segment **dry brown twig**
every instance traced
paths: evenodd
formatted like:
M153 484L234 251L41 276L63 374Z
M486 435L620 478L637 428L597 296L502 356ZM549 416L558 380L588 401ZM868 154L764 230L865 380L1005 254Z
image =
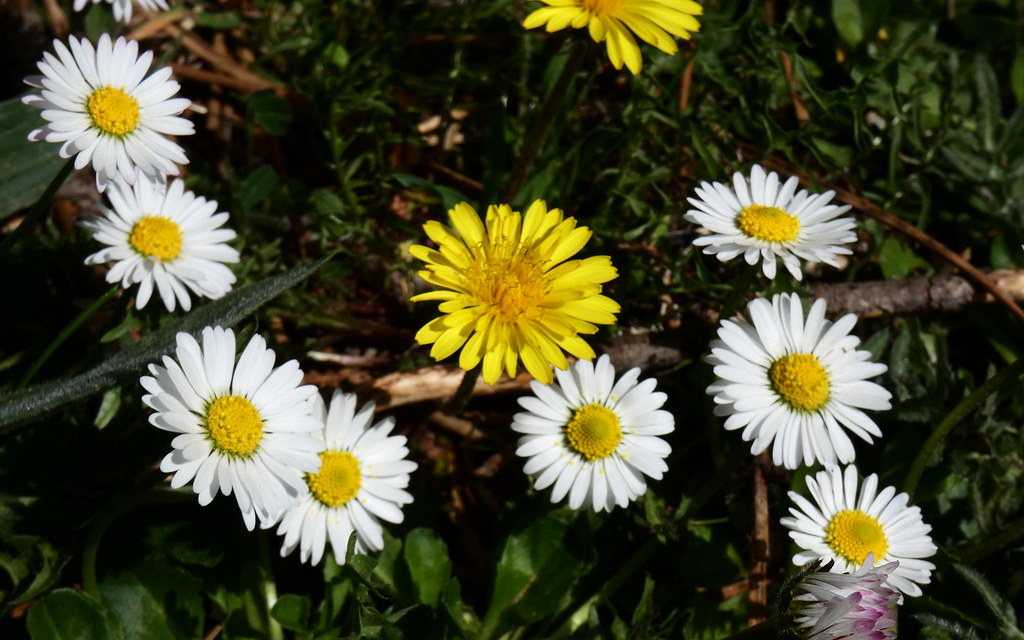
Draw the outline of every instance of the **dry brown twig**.
M985 290L1024 322L1024 311L984 273L961 256L931 236L909 223L856 193L823 180L816 180L824 189L835 191L837 201L850 205L855 209L879 221L887 227L901 233L934 252L949 263L963 272L966 277ZM810 174L796 167L784 159L772 156L762 160L762 164L766 167L784 174L796 175L804 186L813 186ZM759 155L757 148L748 143L740 143L740 147L752 155Z

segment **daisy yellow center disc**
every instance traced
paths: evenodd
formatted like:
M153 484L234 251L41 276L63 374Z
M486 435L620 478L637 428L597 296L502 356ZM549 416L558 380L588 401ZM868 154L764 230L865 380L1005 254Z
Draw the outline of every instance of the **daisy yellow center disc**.
M87 107L88 113L94 125L103 132L115 136L123 136L133 131L138 124L140 117L140 111L138 101L122 89L109 86L105 86L98 89L91 94L87 101Z
M221 396L213 401L207 409L204 424L216 449L225 453L238 456L248 456L257 450L263 435L263 422L259 412L250 401L242 396Z
M565 433L569 448L592 461L607 457L615 451L622 439L622 431L618 417L611 409L602 405L590 404L576 410L566 428Z
M766 242L774 242L779 243L793 241L799 233L801 226L798 218L776 207L769 207L753 204L744 208L736 218L736 226L741 232L749 237Z
M626 0L582 0L582 3L585 8L596 14L608 14L613 12L624 4Z
M782 400L795 409L805 411L816 411L826 404L830 393L830 383L828 373L813 354L798 353L785 356L774 362L769 369L768 374L771 387L780 396Z
M163 260L170 260L175 258L180 254L182 243L182 235L179 225L169 218L162 216L146 216L138 221L132 229L129 240L132 247L142 255Z
M319 473L306 475L306 481L311 493L319 502L328 507L333 508L343 505L356 496L361 486L361 474L358 461L350 452L326 451L319 454L322 464Z
M541 304L544 300L544 286L543 271L539 263L525 251L510 252L509 244L496 243L488 259L476 267L476 276L471 279L473 286L472 291L493 316L505 322L512 322L522 316L533 319L540 314Z
M869 553L873 553L876 563L881 562L888 550L888 542L884 531L877 519L859 510L844 510L834 515L826 527L826 542L835 553L853 565L862 565Z

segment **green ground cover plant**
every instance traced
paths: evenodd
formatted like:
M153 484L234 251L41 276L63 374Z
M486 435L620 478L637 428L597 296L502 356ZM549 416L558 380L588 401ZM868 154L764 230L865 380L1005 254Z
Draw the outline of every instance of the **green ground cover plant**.
M41 639L626 638L1024 638L1016 613L1024 599L1024 401L1021 394L1024 247L1024 3L1019 0L656 1L652 0L234 0L137 3L127 23L123 4L23 1L0 17L0 270L7 308L0 321L0 636ZM80 166L33 132L50 125L38 63L82 41L121 52L118 37L137 42L147 75L167 67L183 105L157 114L128 82L98 81L121 93L86 90L77 103L83 125L122 142L146 127L167 128L189 163L151 140L130 161L167 154L179 175L153 169L158 182L211 220L204 242L179 232L168 246L159 226L122 223L124 257L106 253L114 211L150 178L115 163L103 179L99 152ZM834 229L786 269L787 224L815 228L789 203L736 206L761 216L733 235L751 247L764 229L781 234L765 252L723 260L704 251L721 246L698 215L714 190L763 184L772 173L813 195L830 192ZM841 486L843 469L851 478L897 504L903 491L928 531L912 533L904 505L861 521L821 507L832 533L843 521L868 522L849 537L834 533L832 574L792 561L807 549L793 533L817 486ZM887 625L848 636L802 626L808 583L850 589ZM771 330L785 334L794 309L842 329L843 352L769 350ZM117 260L169 264L201 244L180 294L113 276ZM635 406L592 394L573 404L565 373L548 381L552 363L588 380L630 380ZM223 468L264 455L293 461L261 476L197 474L200 449ZM700 30L671 31L679 16L659 14L666 39L622 11L649 5L684 7ZM344 535L309 544L294 509L296 493ZM191 381L201 368L213 382L196 385L195 423L182 427L167 399L190 403L175 370ZM738 424L736 400L760 394L782 408L758 425ZM870 552L878 566L902 560L868 590L848 581ZM728 336L757 324L768 360L759 365ZM837 424L805 447L785 438L824 415ZM550 451L567 452L591 480L573 492L566 474ZM622 21L556 29L562 10ZM187 226L147 194L144 214ZM756 384L729 378L728 365L759 371ZM254 364L271 353L283 373L259 393L272 367ZM845 388L838 382L855 360L866 372ZM357 509L380 516L379 545ZM216 386L217 368L235 372L236 389ZM626 27L647 41L632 58ZM187 355L202 349L210 361L190 368Z

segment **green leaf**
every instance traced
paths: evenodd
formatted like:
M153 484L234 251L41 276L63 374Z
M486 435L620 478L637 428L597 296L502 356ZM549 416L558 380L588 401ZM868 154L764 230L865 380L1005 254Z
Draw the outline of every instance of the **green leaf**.
M404 548L404 557L413 579L416 588L419 601L432 607L436 607L438 599L450 576L451 565L446 544L432 530L424 528L416 528L407 535Z
M442 593L441 598L442 605L450 620L462 633L464 637L469 638L476 637L480 623L473 610L464 603L461 594L461 586L457 578L451 578Z
M112 8L105 3L94 4L87 12L85 16L84 27L86 36L91 40L95 42L105 33L114 36L119 33L121 25L114 19Z
M880 249L879 256L880 264L885 278L906 278L919 268L927 268L928 264L916 256L913 251L898 239L890 236L883 243Z
M1011 77L1010 82L1012 90L1016 98L1018 105L1024 104L1024 49L1019 49L1015 57L1011 69Z
M278 97L272 89L268 89L252 93L247 101L250 116L254 122L270 135L280 136L285 133L292 120L292 111L288 102Z
M34 535L18 535L13 533L19 529L20 520L17 507L20 501L13 498L3 497L0 501L0 572L0 600L5 606L0 612L4 613L12 607L36 598L51 588L59 579L61 570L69 557L61 555L49 541Z
M48 594L34 603L29 609L27 619L29 634L33 640L119 640L125 637L123 631L116 618L99 601L83 592L70 589L58 589Z
M239 206L246 214L251 213L264 204L270 194L277 186L280 180L279 176L273 168L267 165L263 165L258 168L243 181L237 191L237 198Z
M537 621L553 614L564 608L571 599L571 590L579 576L589 564L577 555L585 546L575 541L567 542L570 521L574 514L564 509L546 514L534 521L521 532L511 535L506 543L498 565L493 594L484 622L485 636L505 618L517 623Z
M19 97L0 102L0 175L4 176L0 183L0 221L18 211L30 207L43 193L46 187L68 161L58 156L59 145L45 142L30 142L27 137L29 132L45 124L38 109L23 104Z
M117 414L122 404L121 388L119 386L107 390L104 394L95 418L94 419L94 426L99 430L105 428Z
M107 389L119 379L139 375L149 363L158 361L161 356L173 350L177 332L187 332L197 337L204 327L216 325L230 327L249 315L282 291L296 286L326 262L330 257L299 266L288 272L242 288L221 299L212 301L173 321L90 370L75 377L40 384L18 391L0 395L0 433L8 431L10 427L35 420L61 407L102 392Z
M311 609L310 597L293 594L284 594L278 598L271 610L271 615L284 628L295 631L307 631L309 616Z
M832 15L833 21L841 37L852 47L856 47L864 38L865 33L864 26L864 21L859 0L832 0Z
M140 565L131 571L126 571L103 581L99 586L101 598L120 622L127 637L133 640L174 640L178 638L202 636L202 601L200 597L201 581L179 567L163 561L153 560Z

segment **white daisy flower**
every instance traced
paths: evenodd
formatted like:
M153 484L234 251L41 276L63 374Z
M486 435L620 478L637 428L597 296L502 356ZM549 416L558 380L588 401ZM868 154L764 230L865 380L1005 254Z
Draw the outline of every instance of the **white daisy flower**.
M324 443L313 435L322 425L312 414L315 386L298 386L303 375L294 359L274 368L275 355L260 335L253 336L236 363L235 334L229 329L209 326L203 330L202 348L189 333L177 333L176 360L164 355L163 365L149 364L150 375L139 379L147 393L142 401L155 411L149 418L155 427L180 434L172 440L173 450L161 461L160 470L174 473L170 485L177 489L190 481L201 505L208 505L218 492L235 497L249 531L253 529L257 515L263 526L270 526L308 490L301 474L318 472Z
M95 48L89 40L70 37L67 48L61 41L54 40L55 56L46 51L37 66L43 75L25 77L25 83L41 90L40 95L31 94L21 98L24 103L43 110L41 114L48 123L27 136L33 141L61 142L60 156L67 159L76 154L74 166L80 170L91 162L96 172L97 186L101 192L116 174L130 184L134 182L137 168L147 175L161 177L180 173L175 163L186 164L188 160L181 147L164 136L194 134L193 123L177 116L191 104L186 98L171 98L179 89L178 83L170 80L171 68L164 67L145 77L154 56L150 50L138 57L138 43L121 37L114 42L104 33Z
M780 258L788 271L798 280L803 279L799 259L811 262L821 262L838 267L836 255L853 253L843 245L856 241L855 222L851 217L837 217L851 209L848 205L840 206L828 204L834 195L833 191L813 195L804 190L797 191L798 179L792 176L780 187L778 173L766 173L761 166L753 165L748 183L743 173L734 173L732 189L725 184L704 182L695 190L698 198L687 198L694 207L684 215L685 219L706 229L711 234L694 239L694 245L704 247L704 253L717 256L723 263L742 254L747 264L754 265L761 259L763 274L770 279L776 276L776 258Z
M854 573L840 574L818 571L804 578L795 588L788 612L792 616L797 635L806 640L894 640L897 636L897 606L900 600L900 593L884 586L885 580L900 565L897 561L874 568L874 555L869 553L863 565Z
M417 468L416 463L405 459L408 453L405 436L389 436L395 424L390 416L370 427L376 403L370 402L357 412L355 395L335 390L328 411L318 393L314 399L316 406L314 413L324 428L316 434L326 441L326 450L320 453L322 465L318 473L306 473L305 480L310 492L301 497L299 503L284 514L276 533L285 536L280 554L285 557L299 547L301 561L318 565L324 553L326 541L330 541L335 561L344 565L349 536L356 531L356 551L364 554L384 548L381 519L395 524L403 521L402 506L414 500L404 489L409 485L409 474Z
M112 5L114 18L119 22L127 24L131 20L132 14L132 0L75 0L73 6L74 11L80 11L84 9L87 4L96 4L102 2L107 2ZM167 10L170 8L165 0L135 0L142 7L150 11Z
M655 379L638 380L640 369L630 369L616 383L614 370L607 355L602 355L596 364L580 359L566 371L556 371L557 382L547 385L533 380L531 387L535 395L520 398L518 402L526 411L515 414L511 429L522 434L515 454L528 458L523 471L534 478L534 486L538 491L554 485L550 501L559 502L567 496L570 508L591 507L598 512L626 506L646 491L645 475L659 481L668 467L664 460L672 450L660 436L674 431L674 417L660 408L668 398L665 393L655 391Z
M706 393L715 397L715 415L728 416L723 426L729 430L743 429L743 441L754 441L750 452L756 456L773 443L773 463L794 470L801 462L809 466L816 460L826 465L855 460L855 449L844 428L869 443L882 432L861 409L889 410L891 394L881 386L866 380L888 370L885 364L869 362L870 352L856 350L860 338L848 334L857 321L852 313L832 322L825 319L825 300L816 299L805 319L800 299L796 294L776 294L770 301L755 298L747 307L752 324L742 320L723 320L707 359L719 380L709 386Z
M112 207L97 205L103 215L81 224L94 232L95 240L109 246L85 258L85 264L116 263L107 273L106 280L111 283L120 281L125 289L139 283L135 306L141 309L147 304L155 287L168 311L173 312L177 302L187 312L191 307L190 289L195 295L213 299L220 298L231 290L237 278L223 263L239 262L239 252L224 243L237 237L233 230L221 228L230 216L225 212L216 213L217 203L184 190L184 183L177 178L166 187L141 174L132 187L116 179L107 194Z
M780 523L790 529L789 536L804 550L792 557L797 566L818 559L835 560L830 572L837 573L854 571L863 565L869 554L874 554L874 566L896 561L900 563L886 578L886 584L908 596L919 596L922 592L918 585L929 583L934 564L922 559L934 555L937 550L928 533L932 527L924 524L918 507L908 507L909 496L889 486L877 493L878 479L874 473L865 478L858 494L858 471L853 464L841 471L836 465L805 480L815 503L792 491L788 495L798 508L789 507L793 517L783 517Z

